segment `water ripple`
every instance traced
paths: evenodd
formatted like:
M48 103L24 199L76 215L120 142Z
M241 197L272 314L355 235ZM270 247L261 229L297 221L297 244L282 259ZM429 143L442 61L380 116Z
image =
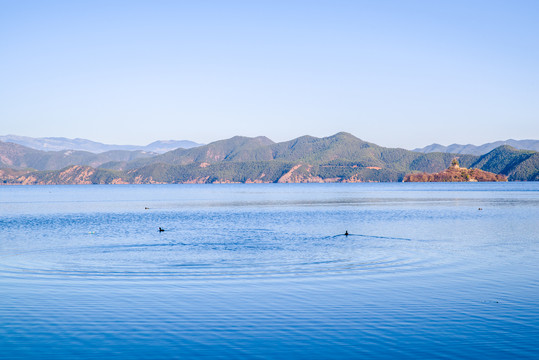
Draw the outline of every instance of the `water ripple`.
M380 251L380 246L386 248L390 243L412 239L351 234L347 237L341 235L304 239L293 242L264 240L250 243L244 239L225 241L212 240L198 241L181 240L146 243L127 243L53 247L0 255L0 272L5 276L27 277L32 276L108 277L195 278L274 277L310 275L326 276L333 274L367 273L372 272L377 274L424 269L437 264L429 263L429 259L416 257L397 251L390 252Z

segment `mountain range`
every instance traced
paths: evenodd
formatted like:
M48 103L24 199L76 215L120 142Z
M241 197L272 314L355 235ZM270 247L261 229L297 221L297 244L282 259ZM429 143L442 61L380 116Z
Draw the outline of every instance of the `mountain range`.
M95 153L99 153L118 150L127 151L141 151L157 153L164 153L179 148L190 148L202 145L202 144L187 140L166 140L156 141L144 146L132 145L111 145L80 138L72 139L61 137L50 137L36 138L13 135L0 136L0 141L5 142L9 142L25 146L34 149L44 151L55 151L70 150L85 151Z
M332 136L321 138L306 136L283 142L274 142L266 137L235 137L188 149L180 148L160 154L138 151L111 151L98 154L76 151L40 151L16 144L0 142L0 182L7 184L68 184L91 183L221 183L280 182L353 182L376 181L402 181L406 174L420 172L438 172L447 168L454 157L458 155L461 166L479 169L507 176L509 180L539 180L539 152L520 150L504 145L480 156L445 153L421 153L398 148L386 148L360 139L348 133L341 132Z
M44 151L53 151L72 150L99 153L117 150L130 151L140 151L161 154L180 148L187 149L200 146L205 144L198 143L188 140L162 140L156 141L144 146L134 145L111 145L80 138L72 139L61 137L51 137L35 138L23 136L11 135L0 136L0 141L5 142L9 142L25 146L34 149ZM466 144L468 145L457 144L453 144L446 146L434 143L425 147L413 149L412 151L425 153L438 152L457 154L483 155L502 145L508 145L517 149L539 151L539 140L517 140L510 139L503 141L499 141L478 145Z
M0 141L0 168L3 167L15 169L55 170L56 170L72 165L83 165L96 167L108 162L115 161L130 161L141 158L157 156L159 154L138 150L131 151L123 150L115 150L99 153L95 153L84 151L69 150L57 151L43 151L37 150L18 144Z
M454 144L447 146L440 145L435 143L422 148L417 148L412 151L425 153L440 152L458 154L482 155L487 153L502 145L508 145L517 149L539 151L539 140L517 140L509 139L504 141L498 141L484 144L478 146L470 144L465 145L459 144Z

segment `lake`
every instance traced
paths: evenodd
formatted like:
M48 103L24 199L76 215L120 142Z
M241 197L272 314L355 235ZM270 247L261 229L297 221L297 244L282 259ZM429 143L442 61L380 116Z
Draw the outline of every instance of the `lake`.
M539 183L381 183L377 184L311 184L8 186L0 187L0 355L3 359L139 358L144 359L199 358L290 358L317 359L344 358L537 358L539 344Z

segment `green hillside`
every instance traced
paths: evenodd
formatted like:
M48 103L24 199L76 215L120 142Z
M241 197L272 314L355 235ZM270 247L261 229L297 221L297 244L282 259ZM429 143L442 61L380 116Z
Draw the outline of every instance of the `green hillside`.
M397 148L386 148L362 140L350 134L342 132L332 136L321 138L304 136L288 141L276 143L265 137L252 138L239 136L191 149L179 149L160 155L154 155L142 152L114 151L98 154L76 151L46 152L31 149L15 144L0 143L0 167L19 170L30 168L49 171L34 172L26 171L27 175L3 171L3 180L10 183L98 183L186 183L245 182L337 182L402 181L407 174L422 173L437 173L448 168L456 154L440 153L420 153ZM460 164L466 168L473 168L507 176L509 180L538 180L539 156L537 152L517 150L508 146L501 146L482 156L464 155L458 156Z
M133 161L127 164L126 169L134 169L151 164L162 163L173 165L185 165L195 163L214 163L224 161L265 161L272 160L272 155L267 146L273 144L273 141L265 137L257 137L253 138L237 136L230 139L222 140L211 143L207 145L189 149L178 149L147 159L141 159Z
M123 165L125 169L136 169L150 164L161 163L172 165L183 165L201 163L213 164L223 162L254 162L275 161L305 163L313 165L330 164L338 165L343 164L364 167L371 167L390 168L395 171L406 172L412 170L418 170L425 171L430 170L439 171L448 167L452 158L451 154L422 154L403 149L385 148L372 143L366 142L348 133L342 132L326 138L318 138L310 136L303 136L292 140L279 143L275 143L264 137L253 138L237 137L212 143L192 149L178 149L152 158L136 160ZM122 168L122 164L109 164L116 169Z
M114 150L97 154L85 151L75 151L71 150L61 151L45 151L35 150L18 144L10 143L0 142L0 167L19 169L29 168L39 170L59 170L71 165L78 165L96 167L109 162L127 162L135 159L152 157L156 154L138 150L136 151Z
M508 180L532 181L536 181L539 175L539 153L528 150L519 150L507 145L503 145L478 158L471 166L477 168L487 171L508 176Z

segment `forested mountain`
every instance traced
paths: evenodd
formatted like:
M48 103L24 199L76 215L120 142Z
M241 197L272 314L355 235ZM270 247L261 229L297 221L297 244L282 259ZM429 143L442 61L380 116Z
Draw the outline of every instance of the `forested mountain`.
M63 151L41 151L33 149L20 145L12 143L0 142L0 168L4 167L9 168L17 169L54 170L61 169L70 165L83 165L97 167L108 162L130 161L135 159L155 156L157 154L141 151L126 151L116 150L97 154L84 151L75 151L71 150Z
M510 146L503 145L480 157L472 163L471 167L478 168L487 171L508 176L509 180L518 180L539 181L539 152L522 150L518 150Z
M517 140L509 139L504 141L498 141L477 146L470 144L465 145L457 144L453 144L448 146L444 146L439 144L434 144L421 148L414 149L413 151L426 153L437 152L441 152L457 154L468 154L480 156L489 152L500 146L507 145L517 149L539 151L539 140Z
M34 184L76 183L205 183L228 182L351 182L374 181L401 181L406 174L419 172L434 173L446 169L456 155L447 153L421 153L395 148L386 148L362 140L348 133L339 133L325 138L305 136L288 141L276 143L265 137L250 138L238 136L190 149L177 149L160 155L134 152L111 152L99 154L72 151L54 152L43 152L12 144L0 143L0 159L2 167L16 169L30 168L50 171L2 171L0 177L5 184L29 183ZM459 162L463 167L480 169L507 176L509 180L538 180L539 159L537 152L517 150L508 146L502 146L482 156L459 155Z
M0 136L0 141L13 143L25 146L35 150L48 151L57 151L70 150L85 151L95 153L120 150L125 151L141 151L157 153L162 153L179 148L190 148L202 145L192 141L186 140L178 140L156 141L146 146L132 145L112 145L79 138L73 139L58 137L52 137L36 138L12 135Z
M152 158L133 161L126 165L128 170L151 164L162 163L172 165L184 165L198 163L214 164L221 162L255 162L266 161L299 162L314 165L324 164L341 165L345 166L352 165L367 167L385 167L389 165L396 170L422 169L429 166L435 169L443 169L452 160L452 155L446 154L419 154L404 149L392 148L385 148L372 143L366 142L348 133L342 132L322 139L310 136L304 136L288 141L276 143L265 137L248 138L239 136L191 149L178 149Z
M127 168L131 169L155 163L164 163L174 165L185 165L195 163L213 163L223 161L262 161L271 159L271 155L264 151L264 147L275 143L266 137L257 137L253 138L237 136L230 139L217 141L204 146L188 149L177 149L149 159L134 161L128 164Z

